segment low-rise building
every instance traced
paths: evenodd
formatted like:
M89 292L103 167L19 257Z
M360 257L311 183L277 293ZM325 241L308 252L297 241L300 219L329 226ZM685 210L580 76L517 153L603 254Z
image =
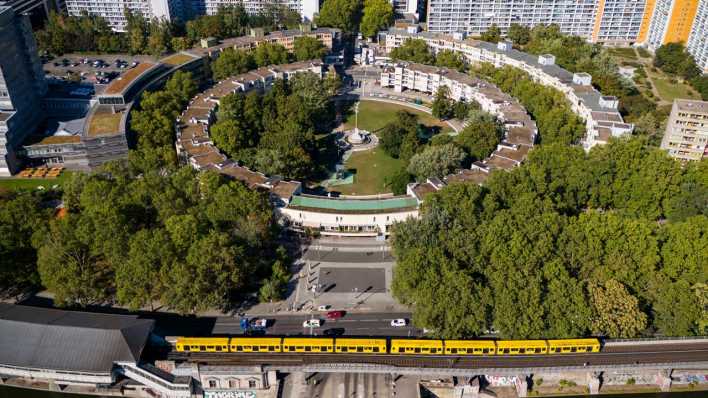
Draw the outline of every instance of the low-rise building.
M708 157L708 101L704 101L680 99L675 99L660 148L667 150L670 156L686 161L696 161Z
M615 97L604 96L591 85L592 77L586 73L572 73L555 64L555 56L548 54L536 55L528 54L513 48L511 42L502 41L497 44L468 39L461 33L452 36L392 28L381 34L386 44L384 51L388 54L394 48L401 46L408 39L422 39L434 53L444 50L450 50L463 54L469 63L490 63L497 67L510 66L523 70L536 82L557 89L568 99L572 110L586 121L586 137L581 141L585 150L590 150L593 146L606 143L610 138L631 134L635 126L624 122L617 109L618 101Z

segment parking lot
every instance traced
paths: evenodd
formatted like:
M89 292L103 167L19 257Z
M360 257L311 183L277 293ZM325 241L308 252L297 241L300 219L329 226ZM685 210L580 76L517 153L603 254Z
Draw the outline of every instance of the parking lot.
M141 55L133 56L126 54L98 55L74 54L55 57L50 59L44 58L43 68L48 75L60 79L67 79L76 81L80 80L98 84L107 84L118 76L123 72L143 62L155 62L155 58Z
M319 278L320 288L323 293L381 293L386 292L385 279L385 268L342 268L322 267L319 272Z

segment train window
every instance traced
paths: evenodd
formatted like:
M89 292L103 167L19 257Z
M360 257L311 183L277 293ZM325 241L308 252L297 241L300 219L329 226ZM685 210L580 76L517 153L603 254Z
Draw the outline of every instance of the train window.
M536 348L535 351L535 353L541 353L542 351L542 349L540 348Z
M236 351L243 351L243 346L239 345L236 346Z
M268 351L272 352L275 351L275 347L273 346L268 346Z
M484 355L485 354L489 353L489 349L488 348L484 348L482 351Z
M288 350L292 352L293 351L295 351L295 347L294 346L290 346L289 345Z
M415 348L414 351L416 353L420 353L421 351L421 349L419 348Z
M571 350L571 352L577 352L577 348L576 347L572 347Z
M379 352L379 348L377 347L373 347L373 350L371 351L375 352Z
M252 349L252 351L258 352L259 350L259 346L253 346Z
M347 352L348 350L348 348L346 347L340 347L341 352Z
M214 346L207 346L207 349L212 350L214 350Z
M506 348L504 350L503 348L503 353L505 354L509 354L509 350L510 349Z
M457 353L457 349L455 348L451 348L450 351L450 353L455 354Z
M185 351L190 351L190 346L186 345L183 347L184 352Z
M357 347L356 350L356 352L363 352L363 347Z
M268 348L268 346L260 346L260 349L263 350L267 350Z
M310 352L311 351L311 347L307 346L309 347L304 347L304 349L306 352Z
M220 346L216 346L215 349L216 347L216 351L222 351L222 347Z
M405 349L403 347L399 347L398 352L401 353L405 352Z
M586 347L586 351L592 351L592 347L591 346L587 346L589 347Z
M525 349L523 348L521 348L518 350L520 354L524 354L525 353Z
M205 351L206 350L206 346L199 346L199 350L201 351Z

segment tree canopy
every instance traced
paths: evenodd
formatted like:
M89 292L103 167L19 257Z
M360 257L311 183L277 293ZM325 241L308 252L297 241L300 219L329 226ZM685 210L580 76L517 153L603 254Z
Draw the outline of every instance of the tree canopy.
M395 225L391 242L397 259L392 292L402 303L414 305L413 324L432 330L440 337L455 338L478 336L493 327L505 338L563 338L599 333L614 337L634 337L645 334L684 335L707 333L708 313L701 308L705 300L708 224L703 205L688 207L674 222L666 219L676 206L672 200L695 188L696 172L708 181L704 160L699 167L684 168L657 148L648 147L643 139L615 140L586 154L580 148L558 143L541 145L530 152L526 163L510 171L494 171L484 186L468 183L455 183L425 197L420 218Z
M322 4L318 15L315 20L318 26L339 28L345 32L352 33L357 29L361 18L362 5L361 0L325 0Z
M393 22L394 14L393 4L387 0L364 0L363 10L363 14L360 25L360 31L364 37L373 37L381 30L388 27Z

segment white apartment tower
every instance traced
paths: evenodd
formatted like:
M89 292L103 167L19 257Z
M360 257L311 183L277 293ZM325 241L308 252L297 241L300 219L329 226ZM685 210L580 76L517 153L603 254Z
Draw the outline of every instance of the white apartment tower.
M701 0L698 5L694 21L692 26L691 33L688 40L687 47L688 51L693 55L697 64L702 68L704 73L708 73L708 0Z
M313 21L315 16L319 11L319 0L192 0L192 6L194 13L199 14L214 15L222 7L229 7L239 5L243 5L248 14L259 14L265 11L269 6L278 5L284 6L299 13L303 18L309 21Z
M708 101L704 101L675 99L662 142L661 148L667 150L670 156L686 161L698 161L708 156Z
M182 17L184 9L181 0L65 0L65 5L69 15L79 16L84 12L104 18L112 29L118 31L124 31L127 24L127 20L125 16L126 11L137 13L148 19L164 19L169 21L176 17Z

